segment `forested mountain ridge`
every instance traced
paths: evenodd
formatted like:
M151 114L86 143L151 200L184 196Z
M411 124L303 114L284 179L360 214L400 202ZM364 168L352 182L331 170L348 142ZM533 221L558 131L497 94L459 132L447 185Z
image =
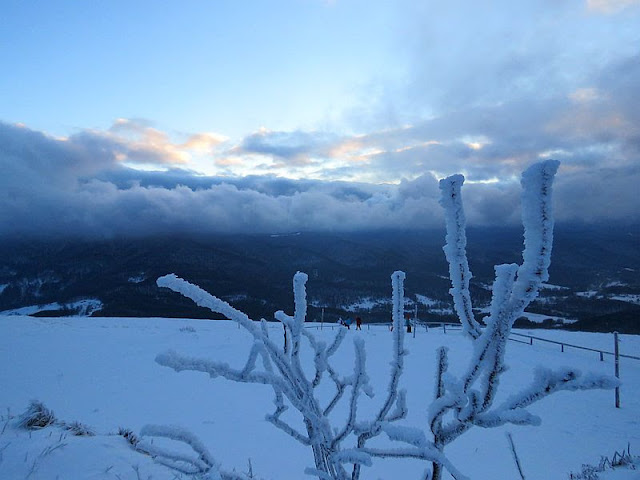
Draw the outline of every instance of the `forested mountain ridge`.
M395 269L407 272L406 295L409 301L418 302L419 317L430 320L453 319L449 294L448 267L442 251L444 231L433 230L342 233L299 233L264 235L174 236L101 240L93 239L13 239L0 245L0 311L40 305L28 312L41 315L73 314L80 299L97 299L103 306L87 313L106 316L178 316L210 318L212 313L154 285L156 278L167 273L175 273L226 300L255 318L272 319L274 311L288 305L292 308L291 285L293 274L299 270L309 274L308 291L311 317L320 320L324 306L324 321L334 321L340 316L360 313L370 321L388 321L389 276ZM640 331L640 241L637 227L581 227L557 225L555 235L549 284L529 310L540 315L579 320L570 327L598 330ZM522 233L520 228L476 228L468 228L468 255L473 277L471 286L477 308L481 310L490 300L494 264L521 262Z

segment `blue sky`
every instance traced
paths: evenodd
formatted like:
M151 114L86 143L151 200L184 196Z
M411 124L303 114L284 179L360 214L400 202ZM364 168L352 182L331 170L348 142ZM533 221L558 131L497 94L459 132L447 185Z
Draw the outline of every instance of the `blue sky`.
M166 130L191 132L214 131L237 139L262 127L278 130L317 128L330 121L357 100L358 91L376 76L399 67L394 55L393 18L399 15L391 3L368 8L368 2L325 3L318 0L297 0L274 2L165 2L161 5L150 1L96 3L92 2L8 2L10 11L3 14L2 43L3 60L11 66L11 78L3 79L3 90L14 93L6 101L5 114L48 132L65 135L79 129L91 128L106 129L118 118L144 119Z
M47 230L115 232L197 229L195 223L209 223L214 231L233 231L344 228L346 218L358 217L349 228L428 226L442 219L437 204L437 179L461 171L467 178L470 222L481 224L518 222L518 176L530 163L547 158L561 159L557 211L560 221L637 221L640 204L634 189L640 179L640 0L624 0L420 1L300 0L265 2L199 1L30 2L10 0L3 2L0 31L0 161L4 174L0 233L15 231L15 223L25 215L34 220L21 226L25 232ZM198 208L204 216L199 221L193 217ZM588 189L589 198L575 196Z

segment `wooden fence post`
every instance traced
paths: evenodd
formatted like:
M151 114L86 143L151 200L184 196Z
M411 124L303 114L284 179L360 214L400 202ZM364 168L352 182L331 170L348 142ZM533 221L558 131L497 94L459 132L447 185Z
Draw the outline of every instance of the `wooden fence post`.
M619 371L619 343L618 332L614 332L614 345L615 367L615 377L619 379L620 378ZM615 390L615 407L620 409L620 389L618 385Z

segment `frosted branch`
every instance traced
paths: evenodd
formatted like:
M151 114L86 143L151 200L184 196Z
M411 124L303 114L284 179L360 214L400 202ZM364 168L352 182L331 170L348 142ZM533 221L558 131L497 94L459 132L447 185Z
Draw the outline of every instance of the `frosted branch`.
M251 320L246 314L234 308L226 302L210 294L201 288L186 281L178 277L174 274L170 274L162 277L158 278L156 282L159 287L166 287L190 299L199 306L201 306L223 315L229 319L239 323L247 330L253 333L256 329Z
M463 326L474 339L474 349L467 372L459 381L452 378L445 379L446 365L446 353L441 350L438 355L439 363L436 376L436 398L429 409L429 425L434 437L434 444L439 450L474 426L489 428L506 424L537 425L541 419L526 410L529 405L557 391L615 387L616 381L608 377L592 375L583 377L577 372L569 369L553 372L547 369L538 369L535 374L533 384L522 392L511 397L499 407L493 407L502 374L507 370L504 360L509 335L514 322L537 295L541 285L548 277L553 237L552 184L560 162L550 160L533 165L522 174L522 214L524 230L523 262L521 266L514 264L496 266L490 312L486 319L487 327L481 332L474 329L469 286L470 274L466 257L466 241L460 189L464 180L462 176L452 176L440 182L447 229L445 253L449 265L452 284L451 292L458 315ZM441 463L433 462L433 480L440 480L442 474ZM447 413L448 424L443 425L443 419Z
M580 390L603 389L612 389L619 385L619 381L615 378L608 376L592 374L582 375L579 371L567 368L555 371L542 367L537 367L534 374L534 378L531 386L518 394L512 396L501 406L496 409L499 411L510 409L519 409L530 405L553 393L563 390L571 391Z
M398 391L397 397L395 402L395 406L394 410L387 415L386 420L388 422L394 422L406 418L408 412L408 408L406 402L406 392L405 388Z
M349 414L344 428L334 437L333 444L334 447L344 440L354 429L356 420L358 402L361 392L364 391L372 395L365 370L366 354L364 348L364 342L360 337L353 340L356 354L353 377L351 397L349 405Z
M190 432L179 427L174 426L152 425L145 425L140 432L141 437L140 441L136 444L136 449L147 453L151 456L159 463L186 474L206 473L213 469L217 471L218 467L215 461L206 448L198 438ZM197 454L196 458L185 453L175 452L168 448L163 448L145 440L145 436L161 437L165 438L188 445Z
M523 173L521 183L523 188L522 199L522 218L524 229L524 240L523 263L518 272L518 278L514 287L514 302L512 307L518 314L537 296L540 285L548 279L548 268L550 264L553 239L554 220L552 210L552 188L553 180L559 166L559 161L549 160L532 165Z
M288 424L280 419L280 415L282 412L277 411L275 414L266 416L266 420L268 421L281 430L304 445L310 445L311 443L309 437L299 432L292 427Z
M440 401L441 405L432 410L429 415L429 425L434 437L434 441L437 447L442 445L442 417L448 409L452 408L456 405L457 401L452 402L442 402L440 399L444 397L446 392L444 381L444 377L448 368L448 358L447 353L448 349L444 347L440 347L437 351L437 364L436 375L435 396L434 403Z
M343 395L345 391L348 384L345 380L341 379L332 367L328 367L328 371L332 380L334 381L336 388L336 393L323 412L323 416L327 416L339 402Z
M377 421L384 421L390 409L396 400L398 393L398 384L404 368L404 357L407 353L404 349L404 330L403 326L404 310L404 281L406 276L404 272L400 271L396 271L391 275L392 281L393 323L394 327L393 334L393 357L391 365L391 370L390 383L387 390L388 396L377 416Z
M342 328L329 345L317 339L304 325L307 313L306 274L297 272L293 278L294 311L292 316L280 311L274 315L283 325L287 339L285 348L270 339L266 321L256 325L248 316L201 289L173 275L162 276L157 282L236 322L253 336L253 343L242 369L234 369L225 363L193 358L168 351L157 356L156 361L177 371L194 370L240 382L265 384L273 388L275 411L265 419L313 451L315 466L304 471L322 480L359 480L362 465L369 466L373 458L414 458L432 463L432 470L422 478L440 480L445 469L457 480L466 479L444 455L444 447L473 427L489 428L507 424L538 425L541 419L527 411L528 406L557 391L614 388L618 380L596 375L582 375L571 369L555 371L537 369L530 387L510 397L498 407L493 406L506 367L504 360L508 337L514 321L537 295L542 282L547 281L553 236L553 218L551 204L552 183L559 162L547 161L535 165L524 172L522 203L524 234L523 262L521 266L513 264L496 266L491 304L484 331L474 317L469 286L472 277L467 260L465 224L461 193L464 177L456 175L440 181L441 204L444 208L447 232L444 250L449 266L453 302L465 334L473 339L473 352L466 372L459 379L448 373L447 349L438 349L434 399L427 409L427 421L433 439L428 439L424 431L395 423L407 416L406 391L398 389L404 369L404 272L392 273L392 356L389 383L380 406L371 418L360 419L359 402L363 394L373 396L365 369L366 354L362 338L354 339L355 359L351 375L341 376L330 362L348 332ZM180 467L186 473L210 472L215 480L239 480L242 476L220 472L200 445L184 436L199 457L152 450L173 468ZM312 354L314 371L313 378L307 378L301 364L301 351L308 344ZM366 442L385 433L392 445L405 444L400 448L367 448ZM323 410L315 390L326 392L322 382L334 383L336 391ZM332 427L329 416L339 404L347 414L341 429ZM299 424L282 417L290 406L302 417ZM179 439L181 434L171 431L167 434ZM344 465L354 465L349 476Z
M466 221L462 202L461 189L465 178L461 175L454 175L440 180L439 185L441 192L440 204L444 208L446 227L446 243L443 249L449 265L449 270L452 286L450 290L454 303L454 307L462 324L464 333L475 339L480 336L481 330L473 315L472 303L469 291L469 283L472 276L469 267L466 252Z
M288 390L287 385L274 375L267 372L246 372L243 370L235 370L231 368L225 363L190 357L179 354L173 351L168 351L156 356L156 362L161 365L171 368L177 372L189 370L203 372L208 374L213 378L220 376L234 381L248 383L257 383L269 385L273 385L283 391Z
M340 463L347 463L363 465L367 466L371 466L372 464L371 456L366 453L356 449L345 449L333 455L333 460Z
M317 477L321 480L334 480L332 476L325 472L318 469L308 467L308 468L305 469L304 474L312 476Z
M411 458L434 462L438 463L444 466L456 480L470 480L466 476L461 473L451 462L450 460L434 447L420 448L410 448L385 449L381 448L365 448L360 450L374 457L389 458Z
M401 271L396 271L391 275L392 287L393 356L391 366L390 382L387 391L387 396L377 415L373 421L358 428L358 436L357 445L359 449L363 449L368 440L380 434L383 424L404 418L407 412L404 394L400 394L398 390L399 381L404 369L404 357L407 353L404 349L404 330L403 326L404 308L404 282L406 275ZM360 474L360 464L355 464L353 469L352 478L357 479ZM392 415L388 415L394 403L396 408Z
M312 470L317 477L346 480L348 475L341 464L354 463L354 473L350 476L355 480L359 479L359 467L370 463L369 457L358 448L346 450L341 449L341 443L352 435L358 435L358 445L380 434L382 425L406 417L406 393L397 389L403 369L403 358L406 353L403 342L404 272L395 272L392 277L393 301L393 321L396 326L393 336L393 357L390 383L386 399L373 421L357 423L358 403L362 393L373 396L365 370L366 355L362 339L357 338L354 342L356 357L352 376L341 377L328 361L337 352L347 332L340 331L329 346L319 341L303 327L307 312L306 285L307 275L298 271L293 280L295 310L293 317L279 310L274 317L281 322L291 339L284 350L270 339L266 322L262 321L258 327L244 314L236 310L228 304L174 275L158 278L158 285L167 287L190 298L199 305L212 309L235 321L253 335L254 343L242 369L234 369L225 363L199 359L168 352L157 355L156 362L179 371L188 370L205 372L212 377L222 376L232 381L270 385L274 392L275 412L265 418L275 426L303 444L312 446L316 467ZM351 391L346 422L341 430L333 430L327 416L343 398L348 386ZM323 411L313 392L322 382L325 371L336 387L336 394ZM315 374L311 382L305 375L300 360L303 337L307 339L313 354ZM286 410L285 400L300 413L307 432L306 436L280 417ZM262 370L257 360L262 359Z

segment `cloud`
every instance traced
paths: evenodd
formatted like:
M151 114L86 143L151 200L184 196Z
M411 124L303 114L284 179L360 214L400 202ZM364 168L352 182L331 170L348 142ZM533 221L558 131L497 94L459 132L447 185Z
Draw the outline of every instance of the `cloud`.
M189 136L185 142L180 145L180 147L189 150L200 152L212 152L215 148L228 140L228 138L222 135L214 133L200 133Z
M587 0L587 6L588 10L599 13L607 14L611 14L616 13L628 7L636 5L640 5L640 0Z
M313 163L315 157L321 156L336 140L335 135L318 132L307 132L303 131L283 132L273 131L262 129L244 138L240 145L233 149L233 153L240 154L256 154L270 156L289 166L298 166Z
M71 136L66 140L75 145L84 145L89 149L107 152L118 162L141 165L185 165L189 164L194 154L211 154L228 139L222 135L207 132L188 135L184 142L173 141L167 133L151 126L148 121L137 119L120 119L115 121L107 131L91 130L84 130Z
M5 174L0 180L0 235L74 235L93 236L142 235L172 233L208 233L308 231L330 230L335 231L400 228L408 229L442 226L442 213L438 203L437 178L428 173L393 184L380 184L304 179L298 180L267 176L228 177L198 175L189 170L143 171L125 167L117 159L118 149L98 135L87 132L62 140L22 127L0 123L0 166ZM634 192L640 178L640 169L635 163L622 168L607 167L587 169L568 162L561 167L557 188L557 212L560 221L638 220L640 202ZM469 223L487 225L519 222L519 189L518 182L509 180L495 183L468 183L463 192ZM500 163L490 174L512 171ZM437 144L425 146L427 150L443 148ZM386 132L384 142L390 142L391 132ZM450 147L453 151L463 147L461 143ZM441 156L454 155L446 148Z
M325 182L313 180L290 180L276 177L252 176L241 178L205 177L186 170L174 169L164 172L139 171L123 166L118 159L119 145L105 140L103 135L87 131L64 140L56 139L24 127L0 123L0 165L4 173L1 182L0 234L71 235L140 235L176 232L276 232L296 230L354 230L358 229L400 227L422 215L429 225L438 209L433 187L423 201L400 194L395 187L341 182Z
M360 131L392 129L448 115L524 101L545 103L550 99L566 97L572 92L597 87L594 83L602 71L609 69L612 64L638 54L640 10L638 1L562 2L550 0L493 0L473 5L461 0L414 2L405 6L398 29L398 57L405 59L400 80L376 81L360 94L364 101L346 115ZM620 15L587 15L587 9L620 7L629 6Z
M611 61L586 83L577 88L543 96L528 96L506 100L493 105L467 105L393 128L377 130L357 137L357 152L373 152L366 156L366 171L381 180L396 181L400 178L415 178L425 172L441 177L459 172L464 173L469 181L478 182L515 180L524 169L532 163L541 159L556 157L563 161L565 170L573 172L607 168L635 174L631 167L638 164L640 152L640 111L635 107L640 96L640 54ZM628 202L637 204L629 194ZM347 145L350 139L343 139Z
M234 142L214 133L169 134L142 120L119 120L107 131L83 130L62 140L25 127L0 122L0 234L113 235L138 235L174 232L275 232L305 230L347 230L393 228L424 228L442 225L442 213L438 203L437 178L460 172L468 178L463 195L470 224L495 225L519 222L519 174L533 162L552 157L562 161L556 187L556 218L562 222L640 222L640 196L636 195L640 177L640 56L638 52L611 60L585 81L538 96L513 96L496 103L471 102L416 118L411 122L352 134L313 130L274 131L263 129ZM195 159L203 157L216 173L204 176L196 167Z

